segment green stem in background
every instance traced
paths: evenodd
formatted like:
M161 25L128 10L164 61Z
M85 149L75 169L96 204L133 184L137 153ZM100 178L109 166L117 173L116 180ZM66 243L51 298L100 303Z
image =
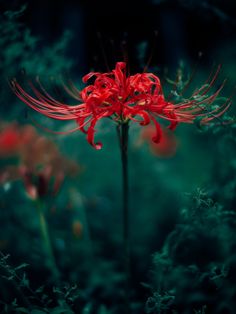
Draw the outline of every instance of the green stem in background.
M129 296L130 292L130 255L129 232L129 201L128 197L129 193L128 178L128 132L129 126L127 122L118 125L117 130L120 143L121 158L122 164L122 176L123 198L123 234L124 256L124 261L125 283L125 306L126 310L125 314L130 314L130 300Z
M50 269L55 280L56 280L59 278L60 274L57 267L53 251L51 243L47 224L43 210L43 205L41 201L39 199L37 202L37 209L39 217L40 229L44 245L45 251L46 254L48 259L48 263L47 263Z

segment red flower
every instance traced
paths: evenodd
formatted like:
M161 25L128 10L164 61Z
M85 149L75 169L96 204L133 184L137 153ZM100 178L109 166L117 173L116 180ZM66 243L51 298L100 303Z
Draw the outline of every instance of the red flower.
M148 142L151 152L156 156L163 158L168 158L173 157L176 153L178 142L174 133L167 129L166 128L162 130L162 136L159 143L154 143L151 139L154 132L154 127L151 125L149 125L142 129L142 130L140 134L139 144L142 144L144 140Z
M12 156L22 154L22 152L26 150L28 146L35 138L35 134L33 128L30 126L26 126L23 128L19 128L19 126L15 123L14 123L7 125L3 124L5 123L0 122L0 157L8 156Z
M18 131L14 125L9 127L8 127L0 133L0 155L6 155L11 154L17 150L19 145L20 137L20 135Z
M48 139L41 136L36 133L33 127L28 125L22 126L15 124L5 124L0 122L0 157L15 157L19 159L19 165L11 165L11 163L7 166L0 167L0 185L10 181L18 179L23 179L24 184L27 195L32 199L38 199L48 195L55 196L59 190L66 175L73 176L77 174L80 168L76 163L63 157L55 144Z
M80 103L76 105L68 105L54 99L44 88L38 79L39 89L37 89L31 82L30 85L36 97L33 97L23 89L19 83L15 80L11 83L15 93L22 101L32 108L48 117L60 120L75 120L78 126L69 132L80 130L87 134L87 141L97 149L101 149L102 144L94 142L95 127L98 121L103 118L108 117L119 123L127 123L131 120L140 123L140 125L147 125L152 121L155 126L155 136L151 139L157 143L160 141L162 133L160 124L156 119L161 118L170 121L169 129L173 130L179 122L188 123L193 123L197 117L202 117L201 123L207 123L223 114L230 107L231 102L227 101L220 107L208 109L222 90L224 83L210 96L207 94L217 78L219 67L213 78L192 94L190 98L180 103L175 104L165 100L160 81L158 77L151 73L140 73L129 76L126 73L126 62L118 62L114 70L107 73L91 72L83 77L84 84L93 77L95 78L94 83L86 87L80 92L70 81L68 86L62 84L67 93Z
M31 170L25 166L21 166L19 169L19 172L24 182L25 187L27 195L32 199L35 200L39 198L43 198L44 196L49 195L55 196L59 190L62 183L64 179L64 173L59 171L56 175L52 173L54 172L53 171L52 167L48 166L43 169L43 170L36 172L29 171ZM54 176L54 180L53 185L50 190L50 184L52 180L53 174Z

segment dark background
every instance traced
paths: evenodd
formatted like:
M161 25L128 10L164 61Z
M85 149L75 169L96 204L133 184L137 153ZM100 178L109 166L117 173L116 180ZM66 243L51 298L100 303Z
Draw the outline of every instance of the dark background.
M235 19L236 6L235 1L202 1L192 0L188 1L180 0L112 1L47 1L1 1L2 8L7 10L19 8L23 4L27 4L27 9L21 19L31 30L33 35L41 37L41 46L46 46L60 37L65 29L71 30L73 34L73 39L67 51L68 55L76 60L79 71L83 73L88 71L92 67L101 67L101 63L113 66L116 61L124 58L124 53L135 71L141 66L137 56L138 45L145 41L147 45L144 55L146 61L152 56L151 64L160 65L177 66L179 59L190 59L192 63L198 59L199 53L203 54L201 65L205 62L211 64L218 61L214 51L219 48L224 48L225 43L235 41L236 24Z

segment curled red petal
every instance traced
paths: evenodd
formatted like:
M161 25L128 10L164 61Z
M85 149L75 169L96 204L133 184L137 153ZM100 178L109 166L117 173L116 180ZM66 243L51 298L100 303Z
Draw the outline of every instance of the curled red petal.
M86 75L84 76L83 77L82 79L83 83L87 83L88 80L94 76L97 76L101 74L98 72L91 72Z
M94 119L90 124L90 125L87 131L87 140L95 149L100 150L102 147L102 143L99 142L97 143L94 142L95 128L94 130L96 123L97 123L99 119Z
M151 117L151 119L154 123L156 131L156 135L152 137L152 141L156 143L159 143L162 137L162 132L160 124L157 122L155 118Z
M136 118L132 116L132 114L126 116L130 119L135 122L137 122L142 126L148 125L150 122L151 121L150 116L146 111L140 111L136 113L135 112L135 116L139 116L143 119L142 120L136 119Z
M175 130L176 126L177 128L178 122L177 117L175 113L174 112L170 112L168 116L174 120L170 121L170 125L167 127L171 130Z
M122 86L124 86L125 80L125 75L123 71L126 67L126 63L124 62L117 62L116 65L115 70L113 70L114 75L117 82L119 84Z

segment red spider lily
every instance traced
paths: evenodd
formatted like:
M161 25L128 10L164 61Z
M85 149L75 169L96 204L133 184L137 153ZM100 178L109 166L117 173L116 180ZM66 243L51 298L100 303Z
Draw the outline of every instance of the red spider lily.
M78 126L69 132L80 130L87 134L87 139L89 143L97 149L101 149L102 144L94 142L95 127L98 121L103 118L108 117L119 123L127 123L132 120L141 124L139 125L148 125L151 121L155 126L155 135L152 139L156 144L160 141L162 134L161 127L157 119L160 118L170 121L169 129L174 130L178 123L193 123L196 118L201 118L201 123L205 124L209 123L212 119L217 118L225 112L231 104L230 100L226 101L223 105L216 108L210 106L218 96L224 85L224 83L212 94L209 97L208 92L215 82L219 72L220 68L218 68L215 74L201 88L194 92L190 98L176 104L165 100L160 81L158 77L151 73L139 73L134 75L128 76L126 72L126 62L117 62L114 70L107 73L91 72L83 77L83 82L86 83L94 76L94 83L79 91L71 81L68 85L63 84L65 91L76 100L80 104L72 105L68 105L53 98L44 88L38 79L39 90L31 82L29 83L35 97L26 92L15 79L12 83L12 88L17 96L30 107L50 118L61 120L74 120Z
M35 134L34 129L30 126L26 126L23 128L19 128L19 126L15 123L10 124L8 125L4 125L4 123L0 122L0 157L18 155L23 153L27 148L35 139Z
M13 180L22 179L24 184L27 195L32 199L38 199L48 195L55 196L60 189L66 175L73 176L79 173L79 166L74 162L62 156L55 144L48 139L37 134L33 127L29 125L20 126L15 123L13 124L0 123L0 158L11 157L16 157L19 161L19 165L11 165L11 162L8 166L0 167L0 184L4 184Z
M153 125L149 125L142 129L142 130L140 134L140 137L138 141L138 145L143 143L143 141L147 141L149 145L149 147L152 153L156 156L163 158L168 158L173 157L176 153L178 142L174 133L165 128L165 129L162 130L162 136L159 143L154 143L151 139L154 132L155 131Z
M7 127L3 132L0 132L0 155L7 155L11 154L17 150L19 146L19 141L20 135L18 131L15 126L9 126L11 127Z
M52 172L52 167L48 166L46 167L42 170L37 173L34 173L30 171L30 169L24 166L19 167L19 172L24 182L26 192L29 197L34 200L38 199L50 194L54 196L57 194L64 179L64 173L59 171L56 175L54 173L54 177L55 179L52 187L50 190L50 184L52 180L53 173Z

